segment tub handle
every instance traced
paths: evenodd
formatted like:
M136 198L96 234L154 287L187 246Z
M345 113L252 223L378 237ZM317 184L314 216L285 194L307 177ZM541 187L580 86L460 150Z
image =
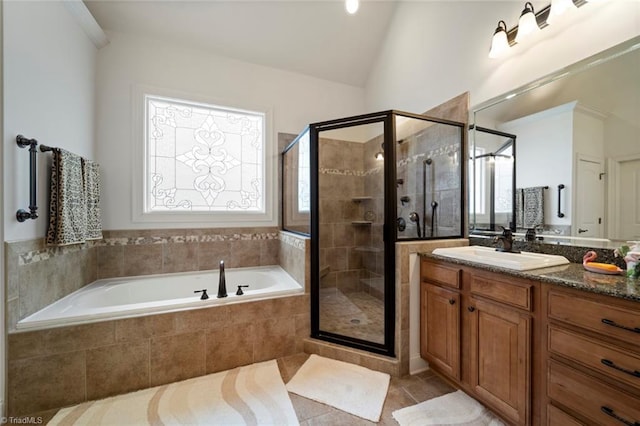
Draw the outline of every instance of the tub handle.
M201 290L197 290L193 292L196 293L202 293L200 300L206 300L210 297L209 296L207 293L207 289L203 289Z
M236 294L238 296L240 296L244 294L242 288L247 288L250 286L248 285L240 285L236 286L238 287Z

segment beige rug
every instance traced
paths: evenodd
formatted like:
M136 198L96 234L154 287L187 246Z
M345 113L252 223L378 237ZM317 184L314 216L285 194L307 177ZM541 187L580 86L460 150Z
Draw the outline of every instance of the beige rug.
M389 384L390 375L372 370L357 365L325 358L315 355L311 355L286 386L288 391L299 395L334 407L359 417L375 422L380 419Z
M54 425L202 425L299 425L297 417L279 371L276 360L273 360L205 376L96 401L86 403L60 410L49 424Z
M504 426L504 423L491 413L481 404L461 391L457 391L440 397L425 401L419 404L394 411L392 415L397 422L402 426L450 425L465 426Z

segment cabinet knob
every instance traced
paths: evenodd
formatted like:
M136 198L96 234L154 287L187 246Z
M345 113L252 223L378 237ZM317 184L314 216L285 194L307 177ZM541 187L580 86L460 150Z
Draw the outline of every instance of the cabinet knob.
M449 299L449 303L450 305L454 305L455 303L455 299Z
M467 308L469 312L474 312L476 308L472 306L470 306Z

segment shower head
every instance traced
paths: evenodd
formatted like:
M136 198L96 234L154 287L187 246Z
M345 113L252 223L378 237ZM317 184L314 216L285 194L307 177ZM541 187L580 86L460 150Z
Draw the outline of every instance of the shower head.
M418 237L420 238L421 237L420 218L418 213L414 211L409 214L409 217L410 221L416 223Z

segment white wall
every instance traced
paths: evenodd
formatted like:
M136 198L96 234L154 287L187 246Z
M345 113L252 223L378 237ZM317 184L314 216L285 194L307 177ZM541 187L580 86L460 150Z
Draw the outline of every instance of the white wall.
M493 32L499 20L505 20L509 29L515 26L524 3L515 1L421 2L403 2L399 4L380 55L377 60L366 86L367 110L376 110L394 108L417 112L425 110L465 91L471 91L471 106L475 105L634 37L640 34L640 0L610 0L603 3L587 3L566 20L545 28L536 40L514 46L503 58L491 60L487 57ZM536 11L550 1L533 1Z
M101 165L103 189L102 199L103 225L105 229L212 226L206 223L181 223L149 224L133 223L131 200L132 172L142 166L133 163L131 156L134 143L142 143L134 136L132 117L132 90L137 85L152 86L196 95L232 104L259 105L271 107L273 115L273 139L279 132L298 133L309 123L363 113L364 93L363 89L217 56L189 47L117 33L109 33L110 44L100 51L98 58L97 97L97 158Z
M571 220L573 145L573 118L575 103L569 103L499 125L499 130L517 135L516 144L516 188L543 186L549 186L545 194L544 217L546 225L571 225ZM558 205L557 188L559 184L564 184L565 188L562 192L562 212L566 215L562 218L557 217ZM517 158L525 158L529 161L518 161Z
M640 123L631 123L623 120L614 115L606 118L604 125L605 157L621 158L628 156L640 154Z
M40 218L22 223L16 222L15 213L19 208L27 209L29 204L29 150L16 147L15 139L18 134L37 139L42 144L60 147L89 158L94 158L94 109L96 48L60 1L5 1L3 21L4 41L3 61L4 65L4 173L3 177L4 197L4 237L6 242L45 237L48 206L47 186L48 172L45 166L50 154L38 154L38 203Z

